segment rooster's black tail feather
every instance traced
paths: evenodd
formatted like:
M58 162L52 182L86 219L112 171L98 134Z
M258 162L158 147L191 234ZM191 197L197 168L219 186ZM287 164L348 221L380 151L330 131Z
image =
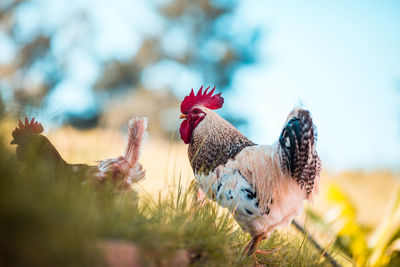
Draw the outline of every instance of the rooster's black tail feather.
M320 159L316 151L315 146L317 134L315 125L314 125L309 111L299 108L295 108L289 115L286 123L283 129L279 139L280 144L283 151L282 155L284 166L283 167L287 169L300 186L305 189L308 195L313 194L315 179L319 177L321 166Z

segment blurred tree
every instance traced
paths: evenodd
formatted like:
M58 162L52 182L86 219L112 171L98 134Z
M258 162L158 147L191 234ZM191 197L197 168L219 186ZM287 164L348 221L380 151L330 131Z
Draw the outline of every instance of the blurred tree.
M58 84L62 81L65 75L65 70L54 54L54 52L51 48L51 43L54 36L54 32L46 32L38 29L32 30L28 30L24 29L24 24L20 23L21 15L19 15L31 1L25 0L8 0L0 2L0 42L2 53L8 53L8 55L0 54L0 89L3 97L8 105L8 109L16 112L30 110L34 107L41 106L46 95Z
M50 39L40 34L32 37L29 41L25 41L20 34L14 14L16 10L24 1L20 0L10 0L0 2L0 25L2 48L2 53L10 52L4 49L5 42L12 43L12 49L19 51L14 53L15 57L7 62L0 63L1 90L14 90L14 99L17 104L25 105L34 103L38 104L43 97L55 82L55 75L44 75L43 80L33 84L28 82L28 72L39 61L49 57L50 49L49 50ZM4 55L0 57L4 60ZM51 78L52 81L46 80Z
M4 104L1 98L0 99L0 120L4 114L4 107L5 109Z
M200 82L213 84L222 89L229 89L235 70L243 64L251 64L255 62L256 44L260 34L259 29L249 29L244 25L240 26L234 23L235 17L236 1L227 1L205 0L195 1L175 0L166 4L162 4L157 7L164 20L164 30L162 35L148 37L143 40L140 50L132 59L124 62L114 60L107 62L100 79L95 88L111 90L125 86L135 81L147 87L178 87L172 83L179 82L179 78L182 68L198 77ZM171 66L171 68L164 67L159 70L173 75L171 80L164 83L160 82L155 83L151 81L157 73L159 65ZM145 74L138 79L142 70ZM179 73L170 73L172 69Z
M201 84L215 85L222 90L229 90L236 70L244 64L251 64L255 62L256 46L260 31L237 19L236 13L238 5L237 1L213 0L186 1L182 0L141 2L135 0L131 6L125 7L125 1L116 1L111 4L79 4L62 0L58 0L57 7L47 16L43 10L46 5L40 0L8 0L0 2L0 51L5 46L13 56L0 56L0 92L8 105L8 109L18 110L53 107L47 110L49 118L60 117L66 122L79 126L97 124L101 109L113 106L107 105L111 99L124 98L138 88L145 89L163 89L170 90L182 97L190 88L198 88ZM123 25L129 29L126 35L139 36L136 49L133 44L125 54L120 51L126 48L119 43L130 43L120 36L107 48L109 53L104 53L104 40L113 40L111 34L124 30L116 24L100 25L105 21L112 23L123 17L123 12L128 12L127 17L142 16L146 23L135 28L134 22L121 20ZM140 14L142 6L148 6L152 15ZM176 101L167 96L172 105L176 105ZM147 22L148 17L153 17L154 23ZM231 118L233 122L243 122L243 120ZM134 35L136 30L143 33Z

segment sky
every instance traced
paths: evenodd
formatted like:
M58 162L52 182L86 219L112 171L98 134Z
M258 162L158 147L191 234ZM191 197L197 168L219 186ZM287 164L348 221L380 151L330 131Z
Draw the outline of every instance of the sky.
M248 120L248 127L242 131L258 144L270 144L277 140L287 115L294 106L300 105L310 110L318 130L318 150L325 167L334 170L354 169L397 168L400 164L400 1L354 1L337 0L333 1L285 1L243 0L238 2L233 28L243 25L262 28L263 34L255 48L258 52L256 64L243 67L237 71L232 83L233 89L225 94L225 109ZM74 46L66 34L57 34L51 44L53 51L64 61L67 68L67 80L56 87L47 100L49 107L58 110L47 110L49 114L75 109L82 110L93 104L92 85L100 73L99 62L114 58L121 59L130 57L138 51L142 36L163 33L162 20L153 10L152 3L162 1L119 0L114 2L90 0L74 1L55 1L37 0L32 4L20 7L18 17L24 24L22 36L28 36L38 30L47 31L61 25L64 33L74 34L74 40L78 40L80 46ZM148 80L153 88L166 83L181 85L175 89L177 96L182 97L192 88L198 88L202 82L196 74L185 71L181 66L164 63L144 74L144 84ZM85 10L93 28L89 29L83 28L68 20L70 13ZM12 57L15 52L7 39L0 34L1 53L0 63ZM171 47L179 47L183 42L176 31L172 36L164 36ZM30 75L34 78L40 75L40 67ZM93 38L85 38L89 32L93 34ZM157 79L146 79L146 75L152 78L156 73Z
M289 1L290 3L279 1L251 1L244 1L238 15L243 21L252 25L261 25L268 32L260 43L261 59L258 65L241 69L235 78L235 88L229 108L238 110L250 119L250 128L247 132L254 141L261 144L274 142L278 137L287 115L294 106L300 105L310 110L318 130L318 149L325 166L331 169L340 170L350 168L372 169L377 168L398 168L400 159L400 1Z

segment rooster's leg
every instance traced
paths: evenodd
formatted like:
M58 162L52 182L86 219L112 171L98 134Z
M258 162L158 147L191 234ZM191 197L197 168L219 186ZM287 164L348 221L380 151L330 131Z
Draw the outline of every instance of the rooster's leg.
M252 240L254 239L250 240L249 242L244 249L242 253L243 257L245 255L248 255L248 253L251 243L252 245Z
M263 233L256 235L252 237L252 238L246 246L243 252L243 255L247 255L248 256L253 255L256 251L259 244L265 237L264 233Z
M263 251L258 249L257 248L260 242L266 238L266 237L265 233L263 233L253 236L249 243L246 246L243 252L243 255L251 256L252 255L259 254L263 254L264 255L272 253L278 250L279 248Z

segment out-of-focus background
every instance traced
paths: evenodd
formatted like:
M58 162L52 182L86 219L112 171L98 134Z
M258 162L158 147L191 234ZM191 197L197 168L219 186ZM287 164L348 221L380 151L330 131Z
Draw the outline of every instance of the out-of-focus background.
M2 122L2 127L11 130L16 124L16 117L34 116L45 125L46 134L68 161L93 163L97 160L117 156L124 148L127 121L133 116L149 117L149 136L141 160L147 171L147 179L139 186L154 196L171 185L178 175L189 181L193 178L186 154L186 147L179 139L179 103L192 87L196 90L203 86L215 85L225 98L224 107L218 112L258 144L268 144L277 140L286 116L294 106L301 105L311 111L318 130L318 148L324 167L320 196L315 200L315 211L334 220L341 212L337 207L353 207L351 220L372 228L379 226L389 202L397 197L400 157L400 1L328 1L286 2L254 0L201 0L195 1L173 0L122 0L106 1L84 0L1 0L0 8L0 108L8 116Z

